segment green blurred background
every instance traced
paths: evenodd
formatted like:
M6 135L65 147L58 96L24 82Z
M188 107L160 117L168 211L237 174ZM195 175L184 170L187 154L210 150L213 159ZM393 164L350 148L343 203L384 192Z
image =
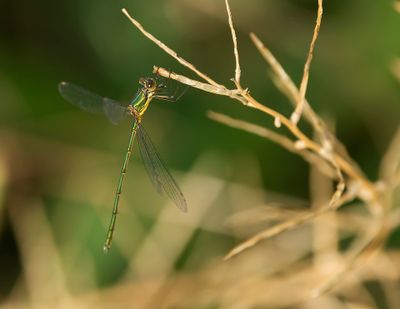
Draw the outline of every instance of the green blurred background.
M150 32L217 81L229 86L234 70L232 44L223 1L168 0L140 1L3 1L0 6L0 303L18 291L29 289L29 278L21 275L29 269L26 263L37 263L37 271L48 266L63 270L66 287L72 294L90 292L96 287L112 287L122 280L136 280L135 271L126 276L130 260L165 206L176 216L184 217L152 189L138 156L134 155L129 169L112 251L106 257L101 250L114 196L115 188L129 134L129 122L116 126L110 125L104 117L88 114L66 103L57 92L57 84L63 80L74 82L98 93L122 101L128 101L137 91L139 77L150 75L154 64L196 78L142 35L120 11L124 6ZM391 62L400 55L400 15L394 10L392 1L358 0L326 1L324 18L314 57L307 96L315 110L330 120L352 156L372 180L376 179L379 162L400 120L400 85L390 70ZM190 88L178 103L153 102L145 117L146 128L180 184L191 174L219 179L248 187L271 191L303 199L308 199L308 166L298 157L259 137L215 123L205 116L209 109L273 128L272 120L227 98L214 96ZM316 16L316 1L299 0L247 1L231 0L231 7L238 34L243 83L262 102L290 115L291 105L276 89L268 76L267 67L248 37L249 32L254 31L272 51L297 84L300 80ZM174 270L194 270L210 258L221 256L234 244L234 237L199 225L174 263ZM228 193L221 191L202 219L221 223L232 210ZM200 186L193 197L186 193L194 191L183 186L190 208L201 207L201 199L209 193L209 188ZM48 249L57 255L57 266L45 253ZM253 201L244 199L243 208L254 207ZM43 233L50 238L41 239Z

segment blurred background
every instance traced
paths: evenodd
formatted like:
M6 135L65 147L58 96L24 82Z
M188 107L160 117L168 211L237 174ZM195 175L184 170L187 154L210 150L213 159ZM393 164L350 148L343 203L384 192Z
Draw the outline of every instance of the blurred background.
M197 79L142 35L120 11L123 7L150 32L217 81L230 87L234 71L232 44L223 1L208 0L100 1L2 1L0 5L0 303L6 308L22 307L187 308L276 308L284 307L340 308L351 303L357 308L400 308L398 274L400 263L392 258L393 270L371 272L389 274L389 278L352 279L340 297L328 296L299 304L303 293L289 275L310 260L313 239L310 226L304 226L261 244L228 263L221 258L236 244L269 225L268 219L260 219L271 205L295 207L301 211L308 207L310 168L301 158L260 137L215 123L205 115L209 109L273 129L272 120L229 99L191 89L176 103L153 101L145 117L147 130L187 198L190 213L184 214L153 189L137 152L132 156L121 201L113 247L106 256L102 250L119 174L127 145L130 125L129 120L117 126L110 124L105 117L85 113L64 101L56 90L59 81L70 81L102 95L127 102L136 94L139 76L150 76L154 64ZM396 78L396 60L400 55L400 16L393 1L348 0L344 1L325 1L325 12L312 66L307 96L314 109L331 123L351 154L372 181L377 179L379 164L398 126L400 117L400 78ZM254 31L271 50L296 83L300 81L315 21L317 2L304 0L247 1L231 0L231 7L239 41L243 84L263 103L289 116L293 108L270 80L266 64L250 41L248 33ZM398 257L400 230L391 235L385 247ZM338 239L338 247L345 248L352 238ZM286 296L289 290L294 295L292 301Z

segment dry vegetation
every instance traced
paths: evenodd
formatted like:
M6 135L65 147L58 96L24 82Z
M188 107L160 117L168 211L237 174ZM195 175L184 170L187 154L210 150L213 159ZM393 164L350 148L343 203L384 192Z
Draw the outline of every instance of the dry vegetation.
M381 163L381 179L374 183L367 179L355 161L350 158L345 148L330 130L328 126L305 99L311 63L323 16L323 1L319 0L316 22L305 65L302 79L299 87L297 87L274 56L255 34L251 32L250 37L260 53L272 70L274 82L294 105L294 111L289 118L255 99L247 88L243 88L240 81L241 71L236 33L228 0L225 0L229 26L231 31L235 57L234 88L232 89L213 80L149 33L123 9L123 12L141 32L184 66L190 69L204 81L194 80L159 67L154 67L154 72L198 89L220 95L228 96L248 107L256 109L272 118L277 129L273 131L247 122L214 112L209 112L208 116L212 119L232 127L238 128L271 140L292 152L296 153L310 163L312 174L310 181L310 189L314 198L309 211L290 216L286 219L284 214L279 218L279 222L249 238L234 248L226 255L225 260L232 258L262 241L306 223L313 223L315 234L315 263L307 271L310 276L324 277L319 283L305 291L303 297L318 297L334 288L337 283L346 281L344 277L357 268L362 269L369 257L383 254L381 249L390 232L397 224L393 222L394 194L400 180L400 145L400 137L397 133ZM368 215L351 214L365 221L364 229L357 230L357 239L349 249L344 252L338 251L338 241L339 233L335 211L347 204L360 200L357 206L366 208ZM315 134L312 138L304 134L298 124L302 117L312 125ZM292 133L292 138L280 134L279 129L282 125ZM336 189L333 193L329 190L331 183L336 183ZM394 63L394 73L398 74L398 63ZM323 240L328 237L329 243Z
M242 85L238 42L229 4L226 0L227 19L232 35L235 68L232 88L221 84L202 72L148 32L126 10L122 11L144 35L201 79L197 80L154 66L154 72L192 87L217 95L227 96L249 108L258 110L274 123L276 130L270 130L255 124L212 111L208 112L208 117L225 125L251 133L270 140L307 161L311 168L310 185L311 198L307 208L294 208L289 197L280 197L277 205L275 200L255 208L247 205L227 220L227 225L235 236L244 240L227 253L224 259L211 260L195 272L174 274L173 269L174 261L181 253L196 228L203 227L225 233L227 229L203 226L202 218L224 189L250 193L252 189L245 188L210 177L196 175L194 168L184 182L184 188L188 195L197 196L206 190L209 196L198 205L191 205L191 212L187 218L176 218L171 208L165 208L151 232L145 236L143 244L130 262L130 269L137 279L132 283L128 280L110 289L100 290L77 297L67 292L56 249L48 231L43 214L36 214L35 222L41 222L42 250L38 251L30 245L27 230L16 228L28 225L27 216L10 214L17 236L21 235L26 278L33 297L29 300L35 305L62 303L66 306L83 307L93 306L143 308L250 308L257 306L272 308L295 306L303 308L376 308L376 301L366 287L365 282L375 282L379 285L388 308L400 308L399 288L400 268L400 252L385 250L384 245L390 233L400 224L400 211L396 207L398 189L400 182L400 127L395 134L380 165L379 180L374 182L367 178L328 125L312 107L312 103L306 100L306 95L311 63L323 16L323 1L319 0L315 26L299 87L292 81L283 67L257 35L251 32L250 38L270 69L274 83L293 105L293 114L286 116L252 96L251 90ZM34 284L43 279L43 274L37 274L27 261L40 261L44 256L48 257L54 282L45 286ZM313 136L308 136L301 129L301 121L306 121L313 127ZM391 68L400 81L399 60L395 60ZM51 287L58 297L46 301L46 289ZM342 249L339 244L345 238L352 238L348 248ZM250 236L248 231L250 226L264 226ZM169 243L168 255L156 244ZM172 233L167 221L179 226L176 233ZM16 291L8 301L11 307L17 297ZM0 165L0 182L6 178ZM282 128L287 128L290 135L282 134ZM123 252L127 257L132 252Z

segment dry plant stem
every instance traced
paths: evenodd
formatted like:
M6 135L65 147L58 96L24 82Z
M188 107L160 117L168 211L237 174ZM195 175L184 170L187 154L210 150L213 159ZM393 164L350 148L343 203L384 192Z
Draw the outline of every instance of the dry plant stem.
M400 184L400 169L398 170L397 170L392 179L389 183L388 183L390 187L394 189L395 188L397 188Z
M291 133L304 143L305 147L313 151L317 154L321 155L324 153L324 149L319 145L306 136L300 129L287 118L278 112L261 104L261 103L257 101L244 89L239 89L242 90L242 97L248 102L247 106L254 108L271 116L275 118L279 117L283 125L289 129ZM369 192L373 198L376 197L376 193L374 185L367 179L360 175L356 169L344 159L336 153L330 153L331 160L328 161L335 167L338 166L339 170L343 170L347 175L355 180L359 181ZM326 159L330 159L327 155Z
M397 173L400 169L400 126L396 132L382 160L380 170L380 179L389 183L393 182L393 179L395 179L396 171Z
M234 47L235 65L236 63L235 70L235 82L239 84L240 84L241 71L240 67L239 56L237 45L237 40L236 33L235 29L233 25L232 16L228 0L225 0L225 3L227 11L228 16L229 26L231 31L232 39Z
M276 79L282 89L282 91L289 99L296 106L299 95L299 91L293 81L284 69L271 52L258 37L255 33L250 33L250 37L256 47L262 56L266 61L270 65ZM306 118L316 131L319 135L321 139L325 139L325 134L327 131L327 129L323 122L314 111L305 98L303 111Z
M169 71L164 68L156 66L153 66L153 73L157 74L163 77L172 79L184 84L200 90L218 95L228 96L229 97L240 101L243 105L247 105L247 103L241 96L241 91L237 89L228 89L224 86L216 86L205 83L195 80L189 78L185 76L174 73Z
M318 0L318 10L316 23L307 58L304 68L302 80L300 86L300 93L298 99L298 103L294 112L291 116L291 119L294 124L297 124L300 119L304 106L305 96L307 88L309 76L310 67L313 55L313 53L316 41L317 40L321 24L323 12L323 0Z
M324 155L333 166L335 168L339 182L331 199L331 205L335 204L342 194L345 188L345 182L340 167L335 158L331 153L333 149L331 141L331 135L323 121L315 114L305 99L305 87L308 82L302 83L304 92L299 91L281 66L269 50L264 45L255 34L251 33L250 36L256 46L265 59L270 63L275 72L276 76L280 78L282 85L287 85L289 96L296 98L303 96L301 112L306 106L306 116L310 121L320 138L325 149L321 149ZM308 81L308 72L316 39L318 34L322 16L322 1L319 7L319 12L314 32L314 36L311 44L308 61L305 66L305 75L306 79L302 79ZM363 175L359 172L357 166L353 166L354 171L361 176ZM296 101L297 107L299 106L300 102ZM346 158L343 158L344 161L350 161Z
M296 106L299 95L299 91L293 81L270 51L254 33L250 33L250 37L258 50L262 56L271 67L273 74L273 80L278 88L286 95L291 103ZM361 176L363 174L355 161L351 159L347 152L346 148L329 130L327 126L324 122L315 112L305 98L304 103L303 114L305 118L313 127L321 142L330 145L333 141L334 150L352 165L358 172Z
M210 84L216 86L221 86L207 75L201 72L190 63L184 59L178 56L177 53L167 46L162 42L156 38L151 34L145 30L139 22L130 16L125 7L122 11L136 28L137 28L148 38L156 44L168 54L174 58L180 63L191 70L199 76Z
M340 255L338 248L339 240L338 217L336 212L330 212L330 213L315 219L312 223L312 241L313 263L315 268L323 272L327 272L332 265L337 260ZM310 201L312 209L316 209L319 207L323 206L326 201L331 199L332 195L332 179L328 178L320 172L317 165L310 165L309 180Z
M309 221L314 218L322 214L332 210L336 209L345 203L352 200L354 196L351 192L344 194L336 204L335 207L330 207L329 204L322 207L318 207L315 211L311 211L300 215L294 218L275 225L253 236L230 251L224 258L224 260L227 260L242 252L247 249L252 247L262 240L275 236L283 232L291 229Z
M166 69L158 66L153 66L153 73L157 74L161 76L175 80L179 82L200 90L211 93L230 97L234 97L240 95L240 91L236 89L231 90L226 88L226 87L221 85L217 86L191 79L185 76L177 74Z
M260 136L268 139L278 144L289 151L299 153L301 149L297 149L294 142L292 140L285 136L260 126L242 120L236 119L226 115L212 111L208 111L207 116L211 119L229 126L243 130Z
M299 154L304 160L313 165L317 167L321 172L327 176L332 179L336 179L337 177L336 171L325 160L311 152L306 149L303 149L296 147L296 143L292 140L285 136L260 126L242 120L236 119L220 113L209 111L207 114L208 117L213 120L231 127L246 131L255 134L259 136L270 140L276 143L282 147L293 153Z
M343 176L341 169L338 164L335 158L333 158L330 161L334 167L336 171L339 181L337 185L336 186L336 190L333 194L330 201L330 206L334 206L344 192L346 186L344 177Z

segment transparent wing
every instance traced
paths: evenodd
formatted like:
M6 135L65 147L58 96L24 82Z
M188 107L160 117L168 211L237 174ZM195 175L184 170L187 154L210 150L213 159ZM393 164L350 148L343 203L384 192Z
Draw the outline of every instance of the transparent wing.
M137 134L139 147L140 151L144 164L152 183L157 191L161 194L165 192L168 197L175 203L178 208L184 212L187 212L187 204L184 196L177 184L168 170L166 166L142 125L138 125Z
M66 82L61 82L58 88L61 95L65 100L74 105L88 112L93 113L101 113L105 114L110 121L114 124L119 123L128 113L127 107L123 106L118 102L111 99L102 97L98 95L73 84Z

